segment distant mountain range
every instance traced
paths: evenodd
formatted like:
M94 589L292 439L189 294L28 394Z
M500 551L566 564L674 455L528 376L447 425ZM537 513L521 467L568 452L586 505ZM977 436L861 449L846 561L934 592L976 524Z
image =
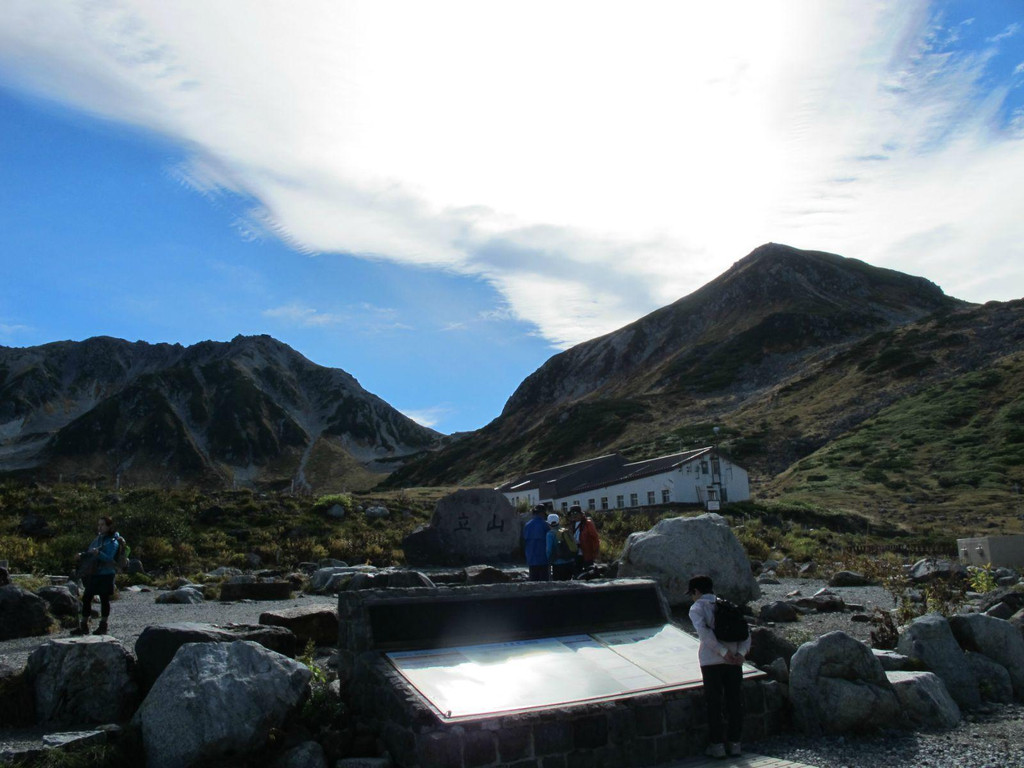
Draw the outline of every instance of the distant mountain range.
M433 447L441 435L418 424L366 391L345 371L318 366L270 336L238 337L227 343L205 342L187 347L97 337L81 342L58 342L30 348L0 348L0 472L34 478L96 478L143 483L273 487L362 488L373 486L398 458Z
M497 418L480 430L446 437L416 424L367 392L347 372L319 367L271 337L239 337L228 343L205 342L187 348L101 338L22 349L0 348L0 472L32 477L125 475L134 481L283 486L294 481L316 489L367 488L383 479L391 487L492 484L524 472L617 451L634 461L716 442L752 474L756 496L890 515L931 515L939 526L944 516L1013 509L1024 474L1024 301L972 304L948 297L932 282L832 254L769 244L759 247L705 287L627 326L555 355L522 382Z

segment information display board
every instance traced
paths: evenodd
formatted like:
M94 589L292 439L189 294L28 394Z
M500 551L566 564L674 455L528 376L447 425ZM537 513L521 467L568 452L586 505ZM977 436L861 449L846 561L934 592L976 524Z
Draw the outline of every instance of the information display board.
M698 640L671 625L651 628L414 651L391 652L384 655L413 687L435 708L442 719L453 720L619 697L642 692L701 685L701 674L697 659ZM755 668L744 666L745 675L760 674Z

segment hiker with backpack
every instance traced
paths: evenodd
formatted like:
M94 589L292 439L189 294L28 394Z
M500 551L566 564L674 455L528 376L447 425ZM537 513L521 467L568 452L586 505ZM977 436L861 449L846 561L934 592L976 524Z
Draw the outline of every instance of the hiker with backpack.
M99 517L97 535L85 552L80 553L80 575L83 581L82 614L80 626L71 633L75 635L89 635L89 623L91 618L93 597L99 596L101 604L101 616L99 625L93 634L102 635L107 633L110 610L110 598L114 590L114 581L118 568L118 562L123 560L127 553L125 541L117 532L112 517Z
M708 575L698 575L688 581L688 592L694 600L689 610L689 617L700 641L698 656L703 682L708 724L709 742L706 753L710 757L738 756L742 754L741 744L743 719L742 684L742 666L751 644L748 627L740 609L732 603L716 598L712 580Z
M567 528L561 527L559 515L555 513L550 513L547 518L549 529L547 536L547 555L551 565L553 581L568 580L572 579L576 556L577 547L571 531Z

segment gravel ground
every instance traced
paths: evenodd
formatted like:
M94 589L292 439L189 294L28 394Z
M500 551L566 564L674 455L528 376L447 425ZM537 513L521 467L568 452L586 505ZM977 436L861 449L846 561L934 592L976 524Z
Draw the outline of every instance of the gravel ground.
M218 601L209 601L195 605L155 604L155 598L160 592L137 592L121 591L119 599L112 602L108 633L119 640L130 650L134 650L135 641L147 626L183 622L196 622L216 624L258 624L260 613L314 603L338 604L335 596L304 595L288 600L222 603ZM4 660L16 667L23 665L32 651L51 638L70 636L70 630L65 629L54 635L19 639L0 642L0 661ZM91 627L96 628L98 620L94 619Z
M864 737L812 738L795 732L744 745L748 751L824 768L881 768L887 766L934 768L1024 768L1024 704L992 706L967 715L957 728L940 732L891 731ZM211 602L195 605L155 605L156 592L138 593L125 592L112 606L110 633L132 649L138 636L146 626L184 621L255 624L262 612L316 602L336 604L336 598L329 596L302 596L289 601L273 601L228 603ZM794 624L777 624L775 628L798 644L835 630L843 630L867 643L872 624L851 621L849 613L809 614ZM762 585L762 597L751 604L756 612L763 604L784 598L796 589L806 598L827 585L824 581L809 579L782 579L780 585ZM876 587L832 589L848 603L863 605L868 614L876 607L887 609L893 607L892 597L883 589ZM44 637L0 642L0 660L20 667L33 649L48 639ZM14 741L14 732L0 731L0 750ZM68 636L67 629L56 636Z

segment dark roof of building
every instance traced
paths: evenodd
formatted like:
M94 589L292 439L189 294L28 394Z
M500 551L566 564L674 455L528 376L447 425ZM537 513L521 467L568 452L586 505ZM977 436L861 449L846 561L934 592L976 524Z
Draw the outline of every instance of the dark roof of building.
M587 490L614 485L666 472L675 469L700 457L711 452L711 447L702 448L631 463L622 466L619 472L612 476L594 480L570 489L570 493L581 493Z
M563 494L576 493L629 481L669 471L696 459L712 451L711 446L663 456L636 462L626 463L621 455L617 453L560 466L536 471L520 476L497 487L496 490L503 493L522 492L536 488L547 482L569 479L573 475L585 469L593 468L596 463L607 463L607 472L597 476L589 475L585 482L567 489Z
M538 487L543 483L564 478L602 462L613 464L617 467L624 465L624 459L619 453L614 453L555 467L538 470L520 476L497 487L498 492L508 493L517 490L525 490Z

